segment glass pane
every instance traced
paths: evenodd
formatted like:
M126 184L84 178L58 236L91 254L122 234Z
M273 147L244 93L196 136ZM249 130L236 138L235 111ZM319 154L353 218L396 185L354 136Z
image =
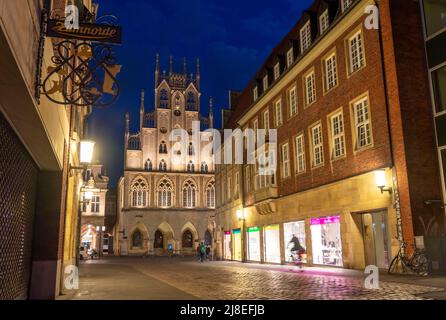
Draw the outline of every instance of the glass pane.
M432 73L433 85L434 94L435 98L436 112L441 112L446 110L446 67L437 70Z
M429 36L442 29L446 27L446 2L443 0L424 0L424 7L426 24L427 34Z

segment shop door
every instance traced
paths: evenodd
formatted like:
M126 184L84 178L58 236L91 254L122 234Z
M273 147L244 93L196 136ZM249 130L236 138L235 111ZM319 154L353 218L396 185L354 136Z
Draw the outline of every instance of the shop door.
M237 261L242 261L242 251L241 234L241 230L239 229L235 230L233 230L233 251L234 255L233 259Z
M36 188L38 177L38 168L15 133L1 113L0 114L0 240L0 300L27 299L31 262L31 252L35 211Z
M229 232L225 232L224 239L224 259L227 260L232 260L232 253L231 249L232 245L231 240L231 233Z
M387 235L387 217L386 212L377 212L373 213L367 213L362 215L363 234L365 258L366 265L374 265L382 269L387 269L389 264L388 238Z

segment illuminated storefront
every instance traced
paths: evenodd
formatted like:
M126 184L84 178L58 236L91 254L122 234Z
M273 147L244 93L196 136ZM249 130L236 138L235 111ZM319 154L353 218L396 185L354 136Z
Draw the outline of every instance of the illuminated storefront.
M279 225L271 225L265 227L264 235L265 257L265 262L274 263L281 263L280 252L280 229Z
M305 225L305 221L298 221L296 222L284 223L284 237L285 259L286 262L293 262L291 255L291 250L296 247L301 247L306 250L306 240ZM306 255L303 257L303 263L307 263Z
M223 252L225 261L226 260L232 260L231 241L231 233L230 231L226 231L224 235L224 252Z
M242 249L241 230L239 229L234 229L232 233L233 237L232 241L233 245L233 260L238 261L242 261Z
M248 260L251 261L261 262L260 243L260 228L258 227L251 227L247 229L247 246Z
M310 220L311 230L312 248L313 264L335 266L343 266L342 255L341 233L340 228L340 216L330 216L332 217L315 218Z

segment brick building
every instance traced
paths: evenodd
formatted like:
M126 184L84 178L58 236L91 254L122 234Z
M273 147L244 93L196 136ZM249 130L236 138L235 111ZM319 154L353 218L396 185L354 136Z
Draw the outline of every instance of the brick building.
M303 13L301 18L270 55L241 94L231 94L231 108L225 112L225 128L277 129L277 171L265 176L258 173L258 165L220 165L216 167L217 217L220 243L219 254L223 259L275 263L291 262L290 249L297 239L307 250L307 263L360 269L372 264L385 269L399 248L401 241L422 244L423 237L444 234L444 209L428 205L426 201L442 197L426 65L424 56L422 24L418 3L399 0L338 0L317 0ZM262 156L258 148L256 157Z

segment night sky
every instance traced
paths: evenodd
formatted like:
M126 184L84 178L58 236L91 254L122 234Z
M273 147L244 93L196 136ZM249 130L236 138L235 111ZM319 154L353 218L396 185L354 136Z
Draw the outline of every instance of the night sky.
M205 0L161 0L99 0L99 15L112 14L118 17L119 23L123 29L123 44L116 51L119 63L123 65L122 71L118 77L122 91L119 101L108 109L95 109L90 120L89 133L97 143L97 158L103 163L111 181L110 187L115 186L123 171L123 147L125 124L125 113L129 111L131 131L136 132L139 126L140 90L146 90L146 110L153 110L155 54L160 53L161 70L169 71L169 56L174 55L174 70L182 73L183 57L188 59L188 74L195 73L195 60L199 57L201 66L202 114L207 116L209 96L213 96L216 127L221 127L221 107L228 107L228 89L242 90L260 67L271 51L291 29L300 17L302 13L311 4L312 0L227 0L223 1Z

